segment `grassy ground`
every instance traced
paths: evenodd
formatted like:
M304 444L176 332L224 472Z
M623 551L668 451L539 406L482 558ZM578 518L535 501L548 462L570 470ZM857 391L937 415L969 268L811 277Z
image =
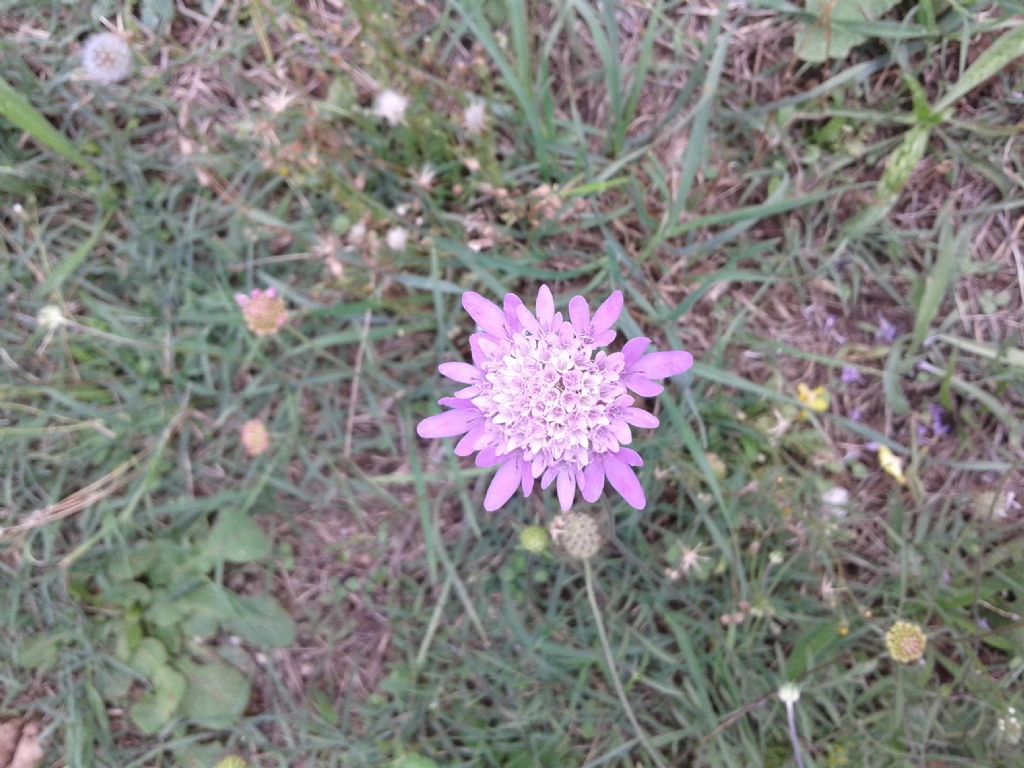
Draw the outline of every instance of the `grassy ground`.
M1024 514L1024 69L1020 2L880 4L877 21L835 22L860 4L543 3L203 2L0 3L4 76L70 143L53 140L10 93L0 100L0 504L0 720L29 740L38 727L48 766L212 766L229 753L261 766L565 766L1024 766L1013 707L1023 712ZM551 491L485 514L481 502L490 475L413 431L451 389L435 372L438 362L466 358L472 322L458 304L461 291L533 294L544 281L559 301L625 291L620 331L693 352L698 364L656 401L662 427L637 439L648 506L639 514L614 497L581 507L599 518L609 540L586 570L555 551L533 555L517 546L521 528L550 521L557 508ZM103 22L126 29L135 53L135 72L120 85L90 84L77 67L81 40ZM291 312L280 334L258 338L247 330L232 294L273 286ZM888 655L884 635L898 619L920 624L928 639L922 662L902 665ZM388 87L411 97L403 124L392 127L372 113L375 96ZM258 417L269 428L270 450L250 459L238 440L242 423ZM796 758L778 688L798 683ZM824 411L800 409L798 384L828 392ZM463 111L477 98L487 102L484 131L467 131ZM892 450L904 479L882 472L878 448ZM17 765L5 751L19 736L0 725L0 765ZM404 249L386 244L395 226L408 232ZM806 62L835 52L853 39L848 57Z

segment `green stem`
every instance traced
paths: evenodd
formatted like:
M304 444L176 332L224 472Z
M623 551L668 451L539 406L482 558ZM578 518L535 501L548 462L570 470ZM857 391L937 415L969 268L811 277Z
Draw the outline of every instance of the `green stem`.
M668 768L649 740L639 723L627 699L619 677L603 622L601 612L597 602L593 586L593 578L591 566L589 560L584 560L584 573L588 599L592 610L608 668L610 677L618 697L638 740L648 753L658 768Z

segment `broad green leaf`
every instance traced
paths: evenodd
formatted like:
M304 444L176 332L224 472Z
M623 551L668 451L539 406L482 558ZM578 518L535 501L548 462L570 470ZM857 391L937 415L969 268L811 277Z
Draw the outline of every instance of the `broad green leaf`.
M1024 56L1024 26L1020 26L1005 33L978 56L952 88L934 105L933 112L939 113L943 112L972 90L996 74L1018 57Z
M150 678L153 690L131 706L129 712L134 723L143 733L149 735L157 733L171 721L184 696L186 688L186 681L183 675L168 666L162 665L154 668Z
M830 59L845 59L852 48L866 41L868 36L860 25L877 19L896 5L898 0L806 0L805 11L815 17L796 35L795 50L797 57L807 62L822 63Z
M151 542L144 542L115 553L110 557L111 561L107 569L110 578L116 580L127 580L136 579L150 569L156 561L160 553L159 547Z
M146 677L152 677L155 671L166 666L168 656L166 648L158 640L146 636L138 645L131 659L130 666L140 674Z
M248 512L240 508L229 508L220 512L212 529L203 547L204 554L213 559L239 563L243 563L264 558L270 554L271 546L269 540L257 523L249 516Z
M33 106L29 100L0 76L0 116L6 119L17 128L29 134L36 142L67 160L76 164L81 168L90 182L100 182L101 175L94 165L86 159L75 145L64 135L55 129L51 123Z
M55 632L35 635L22 640L17 646L14 659L16 666L27 669L48 669L54 666L58 660L60 644L67 639L67 632Z
M258 647L285 647L293 643L295 635L295 626L293 621L276 599L269 595L256 596L231 596L232 609L225 618L226 629Z
M210 728L227 728L237 721L244 711L249 701L251 685L248 679L233 666L220 662L197 664L185 658L176 665L188 683L182 703L182 714L199 725Z

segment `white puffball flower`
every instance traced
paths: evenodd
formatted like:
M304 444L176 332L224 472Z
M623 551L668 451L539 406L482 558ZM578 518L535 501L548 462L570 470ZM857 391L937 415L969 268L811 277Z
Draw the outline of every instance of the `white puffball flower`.
M787 682L782 685L778 690L777 694L780 700L788 707L796 703L800 697L800 689L795 683Z
M390 89L386 89L378 94L375 100L373 110L376 115L384 119L392 126L396 126L404 121L405 112L409 104L409 100L405 95Z
M396 226L388 230L385 237L385 241L388 247L393 251L403 251L406 247L408 240L408 233L405 228Z
M104 32L92 35L84 44L82 52L82 67L87 77L94 81L107 84L118 82L129 74L132 62L131 51L127 41L115 33Z
M828 490L822 497L823 511L834 517L843 517L848 513L849 499L849 491L839 485Z
M53 305L46 305L39 310L36 317L37 323L40 327L51 333L68 322L62 312L60 307Z
M464 111L463 120L463 124L467 134L474 136L482 132L485 126L486 120L486 103L480 100L474 100L470 104Z

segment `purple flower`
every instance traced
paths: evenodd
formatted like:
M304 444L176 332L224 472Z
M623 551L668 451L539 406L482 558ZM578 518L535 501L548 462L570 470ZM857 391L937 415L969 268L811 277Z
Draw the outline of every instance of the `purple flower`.
M841 381L848 384L864 382L860 370L853 366L847 365L842 367L841 377Z
M929 406L932 423L932 433L934 438L942 437L948 435L951 431L950 427L945 421L945 411L940 404L933 403Z
M879 326L875 336L875 341L881 343L890 343L894 341L898 333L896 326L891 323L883 316L879 313Z
M555 310L550 288L541 285L533 314L516 294L506 294L502 309L476 292L463 293L462 305L481 329L469 338L473 363L448 362L438 366L441 374L466 386L438 403L450 409L420 421L416 432L423 438L461 437L454 451L461 457L477 452L477 467L498 467L484 499L485 510L494 511L505 505L519 486L527 497L538 479L543 489L555 482L561 510L570 509L578 487L587 502L597 501L607 481L633 508L643 509L647 501L633 468L643 465L640 455L627 446L632 440L630 427L655 428L659 419L634 405L634 396L653 397L664 389L656 380L683 373L692 366L692 354L682 351L644 353L651 342L645 338L630 339L618 353L601 350L617 337L613 327L622 312L623 294L617 290L591 315L587 300L575 295L568 304L568 320Z

